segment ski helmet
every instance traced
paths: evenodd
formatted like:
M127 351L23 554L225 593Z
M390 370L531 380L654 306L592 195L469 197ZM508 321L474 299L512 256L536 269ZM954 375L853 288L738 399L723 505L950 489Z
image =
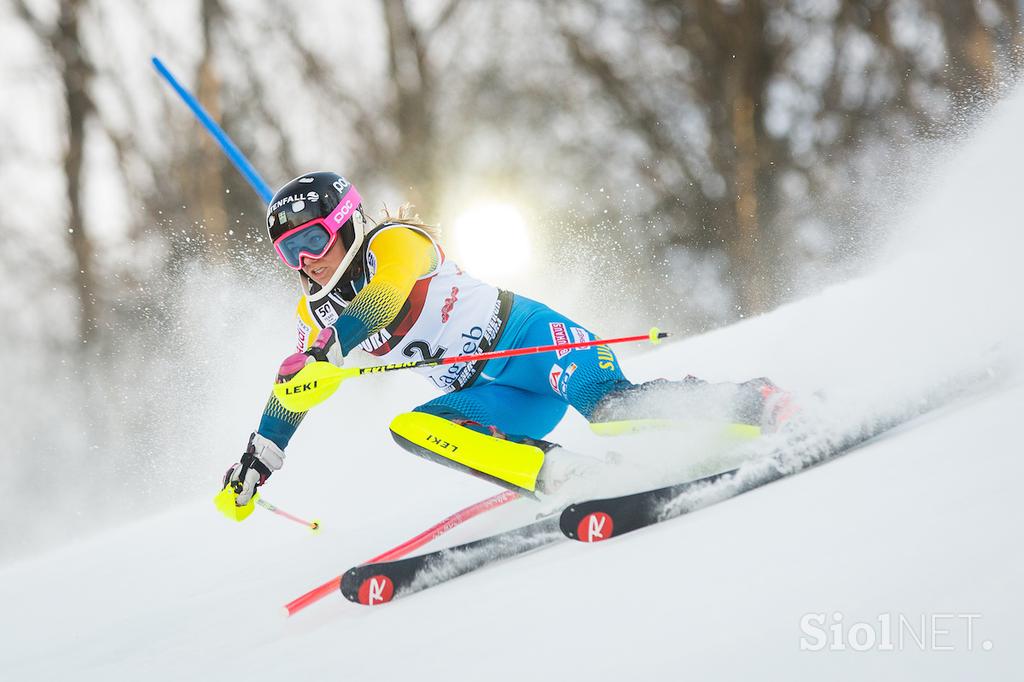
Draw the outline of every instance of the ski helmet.
M355 186L338 174L331 172L313 172L295 178L279 189L270 201L267 211L267 230L279 257L290 268L301 271L303 257L320 258L339 238L347 252L332 279L331 286L336 282L352 263L359 251L365 237L364 218L361 208L361 198Z

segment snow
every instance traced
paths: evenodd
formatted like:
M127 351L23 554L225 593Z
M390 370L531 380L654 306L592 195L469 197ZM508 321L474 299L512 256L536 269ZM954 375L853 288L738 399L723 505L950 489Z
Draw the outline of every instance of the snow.
M721 381L767 375L805 395L824 389L832 418L901 403L944 380L992 372L981 391L917 420L847 457L682 518L596 546L567 542L482 570L385 606L366 609L332 596L287 620L279 614L283 603L493 491L492 486L401 453L388 439L382 405L405 404L428 394L409 377L379 378L345 388L302 427L285 468L264 491L270 501L295 514L324 520L317 536L260 511L242 525L223 521L207 497L0 570L0 679L14 680L330 679L752 679L1007 679L1024 666L1018 643L1024 637L1020 487L1024 471L1016 425L1024 399L1019 217L1015 200L1024 98L1019 92L993 111L986 125L954 151L900 220L902 238L870 273L769 314L710 334L670 344L624 363L633 380L692 373ZM846 632L900 622L903 643L891 649L802 651L802 619L815 614ZM531 512L525 502L469 523L451 534L452 541L486 532ZM581 418L569 416L553 437L583 451L610 447L585 432ZM347 390L353 398L343 424L339 407ZM210 474L228 464L211 455ZM925 642L908 637L907 622Z
M681 519L598 546L565 543L459 579L386 606L367 609L331 597L286 621L277 607L345 566L324 564L323 544L348 545L346 536L307 537L269 516L260 519L257 542L237 537L244 528L213 524L209 504L197 504L7 570L2 576L4 624L0 669L11 680L82 679L209 679L226 668L249 679L323 678L392 679L414 675L421 679L474 678L519 679L524 675L597 679L663 674L740 679L784 669L801 678L911 677L918 679L1004 678L1020 665L1019 574L1024 554L1019 538L1018 483L1024 472L1013 428L1024 390L1017 386L945 411L846 458ZM799 623L804 613L843 613L848 622L874 622L880 614L904 614L912 621L937 614L976 614L972 652L960 628L938 640L955 651L801 651ZM380 526L368 515L361 534L383 538ZM342 551L351 564L368 555Z

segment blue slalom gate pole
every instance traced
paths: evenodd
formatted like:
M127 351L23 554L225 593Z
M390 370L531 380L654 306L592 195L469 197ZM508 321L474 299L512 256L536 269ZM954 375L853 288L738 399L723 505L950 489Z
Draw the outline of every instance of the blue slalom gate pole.
M194 96L179 83L158 57L154 56L150 60L157 71L169 84L173 88L220 146L231 162L249 183L264 202L269 203L273 195L271 187L267 184L245 156L222 129L208 114Z

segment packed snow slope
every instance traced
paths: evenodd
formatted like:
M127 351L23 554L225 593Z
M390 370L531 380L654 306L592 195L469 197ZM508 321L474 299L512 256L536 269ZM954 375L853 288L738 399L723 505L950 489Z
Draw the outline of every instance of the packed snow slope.
M418 377L393 375L349 384L307 419L289 452L287 465L265 489L266 498L297 514L322 517L325 530L318 537L262 511L240 525L221 520L207 497L0 571L0 680L18 680L547 679L1009 679L1024 668L1020 481L1024 474L1018 419L1024 402L1019 209L1019 156L1024 144L1024 97L1007 99L972 138L956 149L898 221L899 239L866 275L756 319L703 336L669 344L624 364L633 380L690 373L720 381L766 375L804 395L825 391L829 418L840 419L903 405L942 381L989 375L974 392L839 460L677 520L593 547L565 542L383 606L366 609L332 596L288 620L279 615L282 603L399 542L447 514L495 491L489 485L404 454L390 442L386 428L391 415L430 395ZM579 416L568 416L552 437L576 449L598 451L617 446L589 435ZM450 534L451 541L483 534L531 513L525 500L518 508L476 520ZM663 439L658 457L700 460L673 435ZM209 498L227 461L211 451ZM583 320L602 334L625 332Z

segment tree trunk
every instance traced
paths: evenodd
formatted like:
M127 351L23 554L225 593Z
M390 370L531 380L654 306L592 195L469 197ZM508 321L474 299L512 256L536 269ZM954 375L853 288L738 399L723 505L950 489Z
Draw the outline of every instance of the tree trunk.
M189 185L193 186L194 195L198 201L198 207L190 207L197 217L203 233L211 243L210 253L223 253L229 227L225 202L224 156L216 142L208 134L202 133L198 135L199 147L199 163ZM216 24L223 16L223 8L218 0L201 0L201 22L203 38L203 51L197 74L197 97L212 118L219 121L223 117L220 102L220 82L216 74L213 51L213 33Z
M988 30L982 22L974 3L966 0L939 0L938 12L943 28L949 54L947 86L958 109L968 110L987 100L995 89L995 47Z
M83 165L86 121L93 107L88 92L91 70L84 56L79 37L79 14L82 0L62 0L54 42L61 61L61 75L65 96L67 135L67 144L63 157L63 166L67 185L68 223L68 238L75 265L74 279L78 303L78 323L80 340L84 343L95 341L98 323L98 310L92 247L85 224L82 207Z
M745 315L761 312L765 307L764 289L759 256L761 230L757 192L758 163L757 142L754 127L754 104L748 92L739 92L733 97L732 126L736 153L733 168L733 181L735 193L734 205L736 225L736 234L731 241L731 258L740 274L740 304Z
M405 0L383 0L383 9L388 38L389 69L395 93L394 119L398 129L398 141L393 154L393 169L407 198L429 214L438 208L435 204L437 164L433 154L436 145L432 114L435 94L433 74L427 60L425 45L411 18Z
M760 0L748 0L733 8L717 7L715 11L721 13L718 23L726 34L727 51L719 56L726 62L725 92L729 124L725 132L731 135L733 146L726 175L731 181L733 198L734 228L727 245L741 310L745 316L766 311L770 298L769 285L764 266L768 242L763 233L763 210L760 198L766 190L767 176L762 172L768 147L760 120L770 56L764 46L765 16Z

